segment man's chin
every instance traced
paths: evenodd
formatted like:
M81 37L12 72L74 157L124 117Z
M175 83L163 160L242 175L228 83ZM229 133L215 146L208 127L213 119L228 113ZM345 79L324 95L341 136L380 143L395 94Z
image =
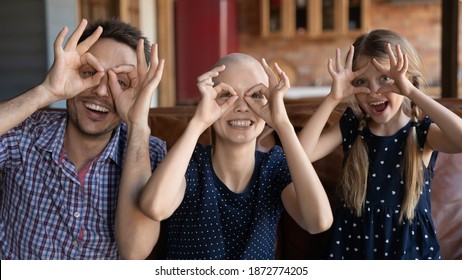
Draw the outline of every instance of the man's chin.
M75 125L80 134L81 134L86 137L95 138L107 136L108 134L112 134L115 129L120 125L120 123L109 125L111 126L103 127L94 127L83 125L78 123Z
M81 133L89 137L100 137L105 136L109 134L112 134L114 130L118 127L119 124L104 128L91 128L93 129L87 128L81 128L79 129Z

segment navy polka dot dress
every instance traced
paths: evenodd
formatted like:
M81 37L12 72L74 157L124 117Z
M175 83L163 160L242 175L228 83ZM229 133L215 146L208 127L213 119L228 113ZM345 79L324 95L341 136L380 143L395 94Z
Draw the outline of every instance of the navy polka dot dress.
M337 209L331 231L330 247L327 258L332 259L441 259L440 250L431 213L430 197L431 189L431 180L433 176L433 167L438 153L433 153L429 166L425 170L424 188L415 211L415 216L411 223L406 219L399 223L400 207L404 194L404 187L400 169L404 150L404 146L411 123L409 123L392 136L376 136L366 127L362 134L368 146L370 163L365 205L362 215L358 217L343 205ZM348 152L357 134L357 129L359 122L352 109L348 108L340 121L340 125L344 139L343 145L344 153ZM420 146L423 147L431 120L427 117L418 123L416 127Z
M283 210L281 195L282 190L292 181L285 156L281 147L277 145L267 153L255 152L256 160L254 172L246 189L241 193L235 193L229 190L217 176L211 165L211 146L204 147L197 144L186 173L186 190L184 198L179 207L167 221L167 259L275 259L276 229Z

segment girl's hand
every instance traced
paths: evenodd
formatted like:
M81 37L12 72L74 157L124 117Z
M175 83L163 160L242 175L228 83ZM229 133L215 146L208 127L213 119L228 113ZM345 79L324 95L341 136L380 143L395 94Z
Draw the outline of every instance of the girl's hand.
M285 107L283 98L290 87L290 82L288 77L276 63L274 65L277 75L267 63L265 59L262 59L262 65L269 79L269 84L268 88L262 84L258 84L249 91L253 94L250 96L246 96L245 99L251 109L270 126L276 129L276 126L285 124L289 121Z
M87 39L78 44L79 39L83 33L87 25L87 20L83 19L79 25L69 38L63 48L64 39L68 31L68 27L64 27L57 36L54 43L54 62L42 84L47 90L47 92L51 94L50 98L54 100L64 100L72 98L88 88L98 85L104 75L104 69L93 55L87 52L90 47L98 40L102 32L102 28L98 27ZM85 70L81 70L84 65Z
M352 68L354 52L354 48L355 47L351 46L347 54L346 63L344 67L341 63L341 51L337 47L336 53L335 64L332 59L328 59L328 70L333 80L330 96L335 100L339 101L343 99L358 93L368 93L371 91L365 87L357 87L353 86L352 82L358 77L367 71L370 65L369 63L363 66L357 71L353 72Z
M232 87L224 83L219 83L218 85L214 86L213 78L218 76L225 68L225 66L221 65L201 75L197 78L198 82L197 85L202 97L199 103L194 116L196 119L203 123L204 129L208 128L210 126L221 117L223 113L229 109L230 107L238 98L237 94Z
M158 56L158 48L156 43L151 46L151 56L150 67L147 66L144 50L144 40L140 39L137 45L137 67L130 65L120 65L108 71L109 79L109 84L117 111L122 120L128 124L147 124L148 116L152 97L156 88L159 84L163 73L164 63L163 59L159 61Z
M389 69L381 64L374 58L372 62L378 70L392 79L389 84L380 88L377 93L380 94L388 92L394 92L405 96L409 95L413 87L414 87L412 83L406 76L408 68L408 59L407 55L402 53L399 45L395 46L396 53L396 57L394 55L390 44L387 44L386 49L389 57L390 65Z

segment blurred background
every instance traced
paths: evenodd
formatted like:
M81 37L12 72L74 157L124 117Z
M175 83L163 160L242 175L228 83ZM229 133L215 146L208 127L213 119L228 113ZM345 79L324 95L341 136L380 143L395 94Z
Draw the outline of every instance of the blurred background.
M90 21L117 17L140 28L151 41L159 44L159 56L166 59L166 66L161 84L152 106L159 107L196 104L200 96L196 88L196 77L209 69L223 55L234 52L241 52L279 64L290 76L292 87L286 98L295 99L326 95L329 89L331 79L327 71L327 59L334 56L337 46L344 55L357 36L372 29L385 28L394 30L406 37L416 48L422 57L430 87L428 93L436 97L460 97L462 85L462 19L460 15L462 1L456 0L18 0L12 1L0 0L0 102L22 93L40 82L53 62L53 41L64 25L72 31L83 17ZM54 104L56 108L64 104Z

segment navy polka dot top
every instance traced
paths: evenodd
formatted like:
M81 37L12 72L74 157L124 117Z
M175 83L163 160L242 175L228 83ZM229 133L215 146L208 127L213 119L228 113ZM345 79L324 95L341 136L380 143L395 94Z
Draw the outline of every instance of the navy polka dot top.
M358 217L343 205L337 209L331 230L332 236L327 258L332 259L441 259L440 250L431 213L430 197L433 172L433 167L436 161L437 152L433 153L429 166L425 170L424 188L419 201L415 210L415 216L412 222L406 219L399 223L400 207L404 194L404 185L400 167L403 155L405 143L411 124L410 122L392 136L374 136L366 126L362 134L367 144L369 153L369 165L368 182L365 205L362 215ZM344 153L348 153L356 137L359 120L354 114L352 109L348 107L339 124L342 132ZM431 121L427 116L416 125L419 144L423 148Z
M255 152L256 160L253 174L246 189L241 193L235 193L229 190L217 176L214 171L211 164L211 146L202 146L197 144L186 173L186 190L184 198L179 207L166 222L167 230L167 259L275 259L276 228L283 209L281 197L282 190L291 182L291 178L284 152L280 146L276 146L267 153Z

